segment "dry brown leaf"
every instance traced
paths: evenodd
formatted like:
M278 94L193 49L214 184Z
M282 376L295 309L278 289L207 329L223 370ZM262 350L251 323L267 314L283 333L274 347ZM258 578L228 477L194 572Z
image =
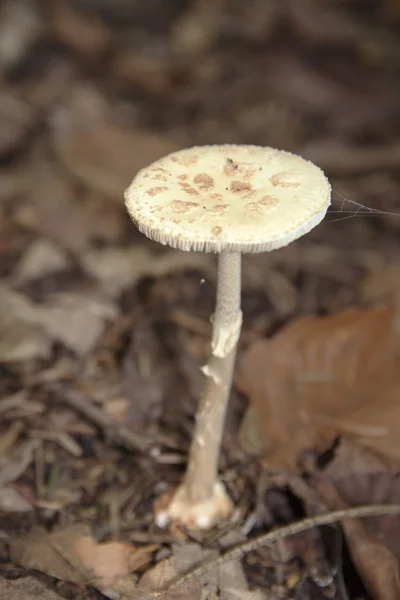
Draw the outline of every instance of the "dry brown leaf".
M8 580L4 578L0 578L0 598L11 600L60 600L60 595L47 588L44 582L38 580L32 576L22 577L16 579L12 579Z
M220 0L213 0L213 2L193 2L188 8L176 21L172 33L172 37L173 51L178 55L186 57L186 60L194 60L209 50L218 35L221 25L224 9L224 2Z
M43 21L40 17L39 8L36 2L29 2L25 0L8 0L2 3L1 9L0 32L0 73L2 76L6 70L14 68L28 51L30 47L41 37L44 32L45 26Z
M313 1L298 2L295 0L289 0L288 7L288 15L297 31L300 36L315 43L326 43L329 39L329 43L338 45L351 42L365 34L360 20L355 20L349 14L334 9L332 5L319 4Z
M183 269L198 269L207 273L212 271L210 258L202 253L192 252L188 253L170 250L157 255L149 249L138 245L121 248L108 248L100 250L90 250L82 256L82 263L87 273L98 279L105 294L114 297L127 288L133 286L140 277L147 276L160 276Z
M33 505L20 494L18 490L9 485L4 487L0 488L0 511L12 513L25 513L33 511Z
M391 551L379 540L370 533L364 523L360 520L347 520L343 525L347 540L353 560L373 596L374 600L398 600L400 597L400 577L399 566L395 557Z
M49 355L52 340L58 340L80 355L84 354L92 348L103 332L108 322L114 319L117 315L117 308L112 301L93 294L62 293L51 296L42 304L35 304L22 294L15 291L3 284L0 288L0 361L8 362L26 360L30 358L45 358Z
M364 504L390 504L398 502L400 498L400 463L381 456L369 449L343 439L335 452L334 458L325 469L323 473L335 487L343 499L348 505L353 506ZM400 518L393 516L382 516L364 519L370 531L394 553L400 565Z
M400 354L400 336L398 332L398 317L394 308L379 308L361 311L350 310L338 315L324 318L303 318L290 325L270 340L255 342L245 353L239 365L238 384L250 399L250 409L241 432L241 440L250 451L254 432L260 441L257 450L264 454L269 464L282 468L294 469L299 455L306 449L323 449L338 434L350 436L395 458L400 458L400 451L397 443L400 433L400 413L397 408L398 367Z
M268 591L259 589L249 590L248 584L241 562L236 560L220 564L218 571L219 575L218 580L221 600L267 600L271 597Z
M48 533L43 529L37 528L26 535L12 539L10 543L10 555L12 562L23 567L40 571L61 580L70 581L83 585L88 584L93 576L92 572L86 572L81 564L74 555L73 548L76 541L84 536L89 535L88 528L82 525L78 524L59 531Z
M361 577L365 583L374 600L397 600L400 596L400 575L399 564L395 556L380 538L379 531L377 536L373 535L363 520L359 519L345 519L342 524L353 561ZM331 482L326 478L316 479L316 487L324 502L333 510L346 508L346 504Z
M130 131L108 123L102 123L97 125L81 126L70 126L64 134L58 134L55 140L55 147L61 160L67 169L89 188L113 198L120 202L124 191L138 170L167 154L179 149L180 145L175 143L167 138L136 130ZM111 146L114 152L109 152Z
M123 361L123 389L128 400L125 415L125 421L129 423L133 430L142 431L157 423L162 413L168 390L176 386L177 373L171 366L167 356L167 351L156 334L153 323L145 317L140 319L134 328L131 341Z
M130 130L114 123L104 100L96 90L87 86L76 86L66 104L60 108L59 113L53 121L53 142L58 158L66 169L89 188L120 202L124 191L137 171L152 162L169 153L179 149L181 145L169 137L158 135L148 131Z
M218 565L215 569L211 569L203 575L188 582L181 586L176 588L165 594L165 600L198 600L205 598L219 598L226 600L263 600L269 598L268 593L258 589L250 591L241 563L237 559ZM144 574L140 580L139 589L155 591L166 587L178 576L187 572L196 565L218 558L218 552L214 550L205 550L195 543L189 543L173 547L173 555L169 558L158 563Z
M392 460L362 446L354 441L343 438L335 449L334 456L325 468L324 473L333 481L337 481L356 473L362 477L365 475L395 473L399 472L400 468L400 464L398 460ZM380 500L371 498L372 503L380 503ZM383 498L380 499L385 502Z
M33 359L44 359L49 357L50 351L50 341L42 328L32 323L26 322L16 319L14 321L7 323L0 322L0 333L1 337L0 348L0 362L16 362L25 361Z
M87 527L80 524L76 524L62 530L50 533L38 528L25 536L11 540L10 547L10 555L13 562L26 568L37 570L62 580L75 582L80 585L92 585L101 589L108 587L151 561L152 552L158 547L136 548L128 543L120 542L97 543L92 537Z
M107 542L100 544L95 541L91 536L78 537L74 544L74 552L80 560L85 568L91 570L99 580L99 587L106 588L135 571L148 564L151 560L152 553L157 547L156 545L145 549L136 548L129 543L117 542Z
M15 153L26 141L27 136L34 125L37 116L31 106L16 97L10 91L3 89L0 94L0 127L1 131L0 144L0 156L1 160L7 159ZM1 41L0 43L0 54L1 52Z
M56 244L61 244L74 251L81 246L81 226L79 222L79 206L75 199L75 190L48 161L43 150L39 149L34 154L21 172L21 176L24 186L23 200L13 206L13 217L17 224L39 232L47 238L54 240Z
M189 543L182 546L174 546L172 557L158 563L144 574L139 583L139 587L144 590L154 591L162 588L166 586L180 574L184 573L196 565L206 560L218 557L218 552L214 550L203 550L197 543ZM212 570L202 577L194 579L187 584L172 591L166 594L165 600L200 600L203 586L213 584L216 590L217 584L217 574L216 570Z
M3 431L0 440L0 460L6 454L14 447L25 428L23 422L18 420L13 420L9 425L5 431ZM27 394L22 391L13 396L17 396L17 404L19 399L26 402L27 398ZM7 402L9 401L10 397L0 400L0 413L2 413L4 404L7 412Z
M42 324L52 338L60 341L81 356L91 350L105 329L107 322L115 319L118 313L115 305L110 301L88 294L66 294L56 294L46 303L36 308L36 318L38 323Z
M10 419L14 420L8 429L6 433L3 432L0 444L0 455L7 451L9 447L14 444L18 431L19 425L22 425L21 431L25 428L21 421L19 423L14 419L19 419L24 417L41 414L45 409L44 403L33 400L30 393L27 388L13 394L3 397L0 401L0 416L5 415Z
M112 68L113 76L126 84L140 87L143 90L156 94L165 96L173 90L171 74L168 69L168 57L160 53L156 54L149 52L148 44L143 48L123 48L116 54L112 64Z
M17 286L25 284L28 281L48 275L66 268L70 262L65 252L58 246L52 242L43 238L35 241L30 245L15 267L12 277L13 284Z
M400 451L398 441L400 437L400 405L398 400L400 392L400 381L393 381L377 380L375 385L371 385L371 390L362 385L355 398L356 404L359 403L354 410L349 410L348 415L344 414L343 418L332 422L333 430L355 441L360 445L370 449L390 459L400 460ZM329 419L326 419L326 424L329 425ZM324 425L324 419L319 420Z
M103 198L100 194L90 193L83 194L67 174L54 161L50 162L45 150L39 146L32 154L27 162L20 170L19 174L22 188L21 199L18 203L13 204L13 219L17 224L34 231L52 241L57 245L76 253L86 249L89 243L94 239L115 242L121 240L126 221L122 206L111 205L108 199Z
M396 258L392 262L384 261L370 269L368 274L364 278L360 287L360 294L362 302L373 303L383 302L388 299L398 298L400 291L400 266Z
M102 56L110 44L111 38L110 32L105 23L93 17L93 15L89 16L82 12L77 11L71 3L65 0L55 0L48 5L54 33L59 40L69 46L80 55L83 59L94 60Z
M44 328L36 319L36 312L32 303L24 296L12 290L7 285L0 285L0 362L15 362L38 358L47 358L50 353L50 341Z
M0 461L0 488L1 488L11 482L15 481L24 473L31 463L34 457L34 453L39 444L39 440L28 440L18 446L9 453L3 456Z

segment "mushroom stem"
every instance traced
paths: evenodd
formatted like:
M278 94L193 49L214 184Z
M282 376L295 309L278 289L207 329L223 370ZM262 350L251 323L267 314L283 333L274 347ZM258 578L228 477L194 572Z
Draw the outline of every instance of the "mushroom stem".
M228 355L231 351L235 347L240 336L242 321L242 311L240 310L241 290L241 254L238 252L222 252L219 256L216 308L213 318L213 329L211 345L213 355L222 358Z
M196 426L190 450L188 465L183 484L188 502L193 503L202 502L212 497L217 480L219 457L225 418L232 383L237 341L240 335L242 316L240 307L241 271L241 254L237 252L223 252L219 256L216 310L213 319L212 353L208 362L203 369L207 379L204 392L196 416Z

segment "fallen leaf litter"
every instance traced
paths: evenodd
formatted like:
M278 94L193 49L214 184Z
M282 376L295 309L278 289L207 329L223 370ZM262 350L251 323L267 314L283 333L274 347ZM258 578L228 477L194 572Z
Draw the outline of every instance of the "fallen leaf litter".
M0 393L0 596L11 598L59 598L58 590L84 598L101 594L85 584L95 580L105 597L143 598L137 587L157 569L166 571L160 586L210 556L209 573L195 570L166 596L191 600L278 597L297 594L315 600L335 592L361 598L396 599L398 583L398 517L388 514L342 521L343 543L352 560L330 560L335 542L325 543L315 521L293 523L294 529L276 529L307 515L323 521L331 517L319 513L342 508L349 518L348 506L399 503L397 335L399 280L398 228L399 102L397 68L400 49L392 28L400 16L395 2L370 3L361 19L357 2L322 6L303 0L286 2L284 16L278 4L255 0L237 4L204 0L186 3L58 0L44 12L35 0L6 0L0 26L0 70L3 86L0 96L0 265ZM219 471L238 509L230 536L244 543L233 562L225 564L224 530L190 541L182 529L161 533L152 527L152 499L178 484L186 458L202 376L198 367L206 361L216 281L213 257L162 251L133 231L122 208L122 193L137 169L178 148L212 143L252 143L286 148L316 162L333 180L333 207L327 223L293 248L243 260L243 333ZM47 573L56 572L41 562L38 577L10 565L8 551L21 539L30 540L31 560L53 535L57 539L49 561L63 565L57 587ZM272 527L271 538L299 530L308 523L313 529L260 550L251 545L254 537ZM62 533L86 523L76 556ZM147 598L160 598L159 592L146 591ZM35 539L34 526L45 527Z

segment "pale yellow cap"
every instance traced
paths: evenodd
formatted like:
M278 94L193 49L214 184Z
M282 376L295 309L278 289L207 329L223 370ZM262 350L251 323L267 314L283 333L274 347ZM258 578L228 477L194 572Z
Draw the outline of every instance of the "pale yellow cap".
M307 233L323 219L330 204L330 184L322 171L312 163L296 155L272 148L244 145L217 145L194 147L174 152L138 172L132 183L125 193L126 207L132 219L142 233L151 239L178 249L211 252L234 251L254 253L280 248Z

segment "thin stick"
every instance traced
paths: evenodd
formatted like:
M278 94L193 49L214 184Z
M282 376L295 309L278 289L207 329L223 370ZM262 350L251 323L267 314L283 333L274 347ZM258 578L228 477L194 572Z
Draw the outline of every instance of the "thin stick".
M282 540L288 537L302 532L313 527L317 527L332 524L345 519L360 518L383 515L400 515L400 504L394 505L374 505L362 506L339 510L313 517L309 517L281 528L271 531L256 538L240 545L227 552L217 559L210 560L179 577L167 586L163 590L138 597L138 600L160 600L172 591L181 586L189 583L194 579L198 579L207 572L218 567L227 562L234 560L242 559L245 554L267 544Z
M158 440L149 437L135 433L117 422L110 417L102 410L94 405L92 401L83 394L74 390L66 389L63 385L55 383L47 385L47 389L54 393L59 401L64 403L83 414L102 430L107 441L124 447L129 450L136 450L145 451Z

